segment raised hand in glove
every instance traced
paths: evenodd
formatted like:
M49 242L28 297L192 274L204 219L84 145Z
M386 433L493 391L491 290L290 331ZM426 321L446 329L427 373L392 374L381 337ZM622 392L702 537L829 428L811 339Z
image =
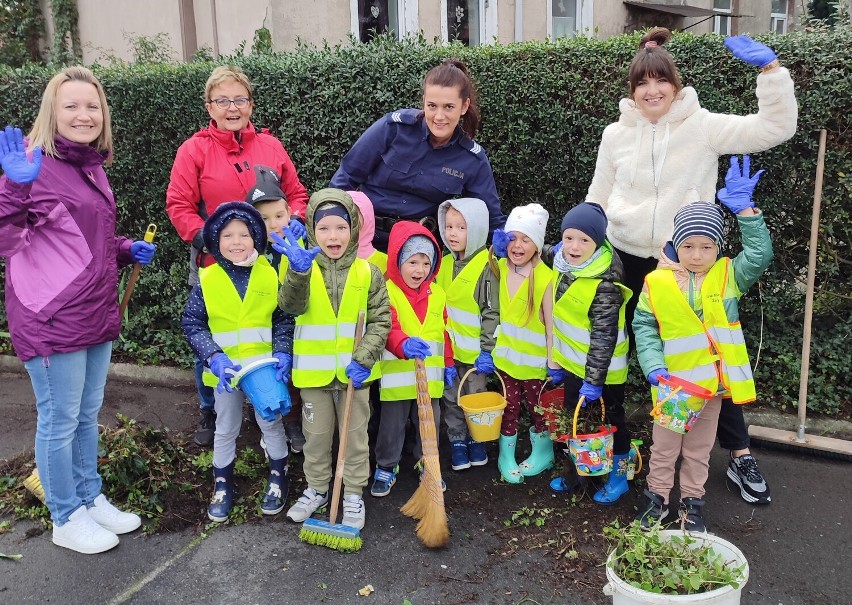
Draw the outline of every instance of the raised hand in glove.
M777 59L776 55L772 49L765 45L752 39L746 35L739 35L726 38L724 44L735 57L750 65L763 68Z
M402 344L402 350L406 359L424 359L430 355L431 351L428 344L425 341L418 337L408 337Z
M286 239L273 232L269 235L273 241L273 249L286 256L292 269L300 273L304 273L308 271L317 255L322 251L318 245L310 250L303 249L294 236L292 232L288 232L289 228L285 232Z
M458 376L455 366L450 366L445 368L444 373L444 383L446 388L452 387Z
M474 363L475 373L478 374L487 374L494 373L496 370L491 353L485 351L481 351Z
M600 398L602 394L602 386L593 385L584 380L581 387L579 391L579 395L584 396L587 401L594 401Z
M242 369L240 365L234 363L225 353L219 352L214 354L208 365L212 372L219 380L216 388L219 393L226 391L231 394L233 390L230 384L233 375Z
M355 388L361 388L364 381L370 376L370 370L366 368L357 362L353 360L347 365L345 372L347 376L351 379Z
M493 234L492 241L493 253L498 258L506 258L508 255L508 246L515 238L514 233L504 231L503 229L496 229Z
M148 264L153 260L156 250L156 246L153 244L142 240L138 240L131 243L130 252L134 262L144 265Z
M292 365L292 355L284 352L276 352L272 355L278 360L275 366L276 370L276 380L286 384L288 383Z
M648 374L647 379L650 384L654 386L659 386L660 377L661 378L667 379L671 377L666 368L658 368L660 369L653 370Z
M554 385L558 385L562 384L565 380L567 376L566 371L562 368L553 368L547 367L547 377L551 379L551 380Z
M32 151L32 159L28 159L22 131L11 126L6 126L5 130L0 131L0 166L9 180L19 184L30 184L38 177L42 161L42 150L39 146Z
M737 156L730 156L730 167L725 176L725 187L717 192L717 196L720 202L732 212L736 214L748 208L756 206L752 200L753 193L764 170L759 170L750 178L750 155L742 155L742 171Z
M290 220L287 227L286 227L297 241L302 239L306 236L307 232L305 227L303 223L299 220L294 218Z

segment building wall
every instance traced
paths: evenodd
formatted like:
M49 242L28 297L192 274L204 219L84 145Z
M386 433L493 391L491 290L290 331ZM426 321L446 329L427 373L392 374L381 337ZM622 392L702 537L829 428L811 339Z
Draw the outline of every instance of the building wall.
M349 0L312 0L308 2L301 0L276 0L271 2L273 27L271 27L275 47L282 50L291 50L295 48L297 38L311 44L321 45L325 39L332 45L347 40L351 26L351 13ZM240 11L240 3L234 3Z

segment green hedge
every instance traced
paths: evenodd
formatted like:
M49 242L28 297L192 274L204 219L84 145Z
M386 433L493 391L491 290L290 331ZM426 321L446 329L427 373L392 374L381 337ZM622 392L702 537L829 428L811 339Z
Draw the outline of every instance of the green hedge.
M602 41L583 39L478 47L437 47L416 39L397 43L382 37L367 45L302 50L292 53L239 58L256 87L255 124L269 127L285 143L309 191L326 185L348 147L377 116L401 106L417 106L423 74L447 55L467 61L479 85L483 122L479 139L491 158L505 212L515 205L539 200L557 217L585 195L592 174L601 131L618 116L617 102L625 93L628 65L636 47L637 34ZM828 134L810 380L813 409L850 416L852 387L843 377L852 363L849 343L852 279L849 254L852 165L852 33L847 29L761 37L793 72L801 111L797 135L788 143L756 156L752 164L767 169L758 192L775 240L776 260L760 286L743 299L742 308L751 351L762 341L757 376L761 398L781 407L795 402L798 392L805 277L819 128L827 128ZM204 82L214 63L200 63L104 67L96 70L107 90L115 122L116 160L108 172L119 203L120 232L139 237L150 220L160 225L158 258L142 273L116 354L143 364L166 363L188 366L189 354L178 327L185 295L186 249L173 231L164 210L164 196L175 148L208 120L201 99ZM740 113L756 112L755 69L732 58L716 35L674 37L670 48L681 66L684 82L697 88L703 105L712 111ZM31 125L49 71L27 66L18 70L0 69L0 124Z

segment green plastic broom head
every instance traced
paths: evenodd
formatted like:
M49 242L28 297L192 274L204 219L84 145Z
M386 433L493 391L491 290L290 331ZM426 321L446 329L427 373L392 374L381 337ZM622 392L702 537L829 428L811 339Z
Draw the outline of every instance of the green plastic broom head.
M359 529L344 524L330 524L329 522L315 519L308 519L304 523L299 536L301 541L311 544L323 546L342 552L357 552L363 547Z

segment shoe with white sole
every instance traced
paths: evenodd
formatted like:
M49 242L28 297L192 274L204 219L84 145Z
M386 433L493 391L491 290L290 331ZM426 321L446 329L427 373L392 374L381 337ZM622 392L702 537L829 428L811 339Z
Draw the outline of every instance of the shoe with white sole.
M119 539L116 534L106 529L94 521L90 516L85 505L80 505L70 516L67 522L61 526L54 525L52 535L53 544L84 554L96 554L110 550L119 544Z
M328 493L319 493L314 488L308 487L298 499L296 503L287 511L286 515L291 521L299 523L303 522L312 516L314 512L323 507L328 503Z
M88 514L97 524L111 532L118 535L128 533L138 529L141 525L141 518L136 514L124 512L118 509L101 493L93 502L92 506L88 508Z
M365 505L363 500L360 496L353 494L344 495L343 502L343 515L341 524L358 529L363 529L365 522Z
M756 504L769 504L771 500L770 491L758 467L756 459L750 453L737 457L731 456L726 474L740 489L742 499L749 503Z

